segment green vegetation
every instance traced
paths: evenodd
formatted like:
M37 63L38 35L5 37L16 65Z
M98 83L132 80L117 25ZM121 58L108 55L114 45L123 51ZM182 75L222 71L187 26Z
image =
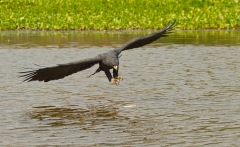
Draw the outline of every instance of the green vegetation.
M0 30L15 29L53 30L108 30L131 29L155 29L162 28L168 20L177 20L178 25L177 26L178 29L208 29L215 28L222 29L227 28L231 29L236 28L240 29L240 0L0 0Z

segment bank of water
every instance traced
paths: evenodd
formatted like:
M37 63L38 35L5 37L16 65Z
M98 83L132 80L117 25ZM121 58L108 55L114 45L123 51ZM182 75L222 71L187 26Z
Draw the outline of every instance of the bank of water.
M239 146L240 126L240 74L240 40L238 31L177 31L169 36L144 47L128 51L124 51L120 60L120 74L124 79L118 86L110 84L102 72L89 78L86 77L96 70L97 66L57 81L47 83L37 82L24 83L17 72L38 68L69 62L96 55L117 47L135 37L149 33L153 31L111 32L78 32L72 31L60 32L2 31L0 35L0 95L1 99L0 106L0 146L42 146L46 145L83 146L201 146Z

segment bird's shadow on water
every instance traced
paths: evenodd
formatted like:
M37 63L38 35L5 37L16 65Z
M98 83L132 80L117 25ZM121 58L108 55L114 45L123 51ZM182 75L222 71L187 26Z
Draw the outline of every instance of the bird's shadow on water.
M72 105L70 106L63 107L49 106L43 106L33 107L33 109L32 110L28 112L28 116L32 119L37 119L38 121L45 122L44 124L50 127L64 126L79 125L84 125L88 124L95 125L101 124L107 121L115 121L121 119L128 119L124 117L119 115L118 112L119 112L118 108L116 108L112 106L94 106L94 105L86 107L85 109L77 107L76 105Z

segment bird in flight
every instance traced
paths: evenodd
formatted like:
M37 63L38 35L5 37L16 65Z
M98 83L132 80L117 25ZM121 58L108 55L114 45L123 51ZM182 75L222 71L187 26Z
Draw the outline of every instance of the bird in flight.
M97 70L92 74L89 77L101 71L104 71L106 76L110 82L115 84L118 85L123 78L122 77L118 75L119 67L119 56L121 52L127 50L137 48L151 43L162 37L165 37L170 33L174 26L176 21L171 22L173 23L168 22L167 26L161 30L157 32L148 35L135 38L126 43L120 47L109 51L105 53L100 54L93 58L88 58L73 62L72 62L65 64L59 64L56 66L37 69L36 70L20 72L22 75L19 77L23 77L25 82L26 81L41 81L48 82L52 80L56 80L61 79L65 77L80 71L85 70L92 67L96 64L100 64ZM113 76L110 72L110 69L113 69Z

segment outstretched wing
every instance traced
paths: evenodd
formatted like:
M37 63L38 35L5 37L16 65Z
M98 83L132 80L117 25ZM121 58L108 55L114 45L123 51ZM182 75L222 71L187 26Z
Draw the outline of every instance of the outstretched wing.
M56 66L52 67L48 67L30 71L23 72L19 72L24 75L19 76L24 78L24 81L29 81L27 82L34 81L41 81L48 82L48 81L61 79L65 77L80 71L90 68L101 61L101 57L100 55L93 58L89 58L81 60L75 62L71 62L66 64L60 64Z
M162 37L166 37L167 35L167 34L171 33L170 31L172 30L174 26L176 21L174 21L170 26L170 22L168 22L167 26L163 29L161 31L150 34L146 36L143 36L135 38L131 40L125 44L123 45L119 48L115 49L115 52L116 50L119 54L123 51L126 50L140 47L148 44L153 42Z

